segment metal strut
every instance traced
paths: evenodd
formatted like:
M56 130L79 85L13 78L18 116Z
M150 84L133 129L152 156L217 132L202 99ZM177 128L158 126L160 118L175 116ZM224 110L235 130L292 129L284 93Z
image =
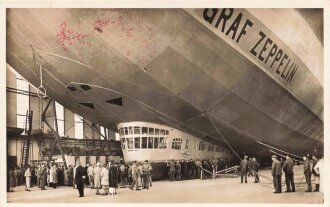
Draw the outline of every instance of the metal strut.
M53 99L50 99L47 104L44 111L43 112L41 116L42 121L45 123L54 135L55 137L55 141L52 152L51 151L50 159L51 159L53 151L57 143L59 143L60 154L61 154L63 162L65 168L67 168L67 166L65 158L61 145L61 138L59 134L58 135L57 118L56 114L55 101L54 103ZM53 102L54 112L55 122L56 132L54 129L48 122L45 115L49 107L52 102Z
M84 119L79 116L78 117L79 119L93 130L98 134L104 138L104 143L101 147L101 154L103 154L105 147L105 146L107 143L109 147L107 136L106 138L93 124L92 126L90 125L85 121L84 120Z

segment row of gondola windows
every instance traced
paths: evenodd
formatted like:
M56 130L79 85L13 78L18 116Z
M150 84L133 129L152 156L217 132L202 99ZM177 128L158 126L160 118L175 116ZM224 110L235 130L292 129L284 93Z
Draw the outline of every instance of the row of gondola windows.
M219 152L221 151L221 147L212 145L209 145L208 147L208 151L212 151L216 150L214 151ZM200 151L204 151L206 147L206 146L205 142L201 141L199 145L199 149Z
M167 147L168 138L160 137L135 137L133 138L122 138L122 148L125 149L136 149L166 149ZM183 142L183 139L179 138L174 138L172 141L172 149L176 149L181 150ZM209 145L208 147L208 151L214 151L219 152L222 150L220 146ZM199 148L198 149L203 152L206 148L206 144L202 140L199 144ZM185 145L185 149L189 149L189 139L186 139Z
M123 138L121 139L122 143L122 148L125 149L126 149L127 146L127 149L166 149L167 147L167 142L168 138L160 137L135 137L133 138Z
M142 135L146 134L151 135L169 135L169 131L167 130L160 129L156 128L144 127L134 126L130 126L128 127L123 127L119 129L119 134L122 135L138 134L142 134Z

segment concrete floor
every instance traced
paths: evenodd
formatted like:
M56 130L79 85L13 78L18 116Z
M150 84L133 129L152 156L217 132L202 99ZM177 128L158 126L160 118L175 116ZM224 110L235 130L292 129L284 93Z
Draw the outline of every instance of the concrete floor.
M25 191L23 186L16 187L12 193L7 193L7 201L10 203L97 203L206 203L296 203L323 203L323 193L318 192L308 193L304 192L306 188L305 180L299 185L302 178L301 167L296 167L295 178L297 192L291 193L273 194L274 191L270 174L270 170L264 170L260 172L260 183L253 183L254 179L248 176L248 184L240 184L240 178L217 177L217 179L178 181L173 182L165 181L160 181L154 182L152 187L148 190L137 191L133 191L128 188L120 188L120 194L112 196L103 196L95 195L95 190L85 188L85 197L79 199L77 190L70 187L60 187L56 189L49 188L45 192L35 187L31 188L31 192ZM285 191L284 176L282 176L283 182L283 192Z

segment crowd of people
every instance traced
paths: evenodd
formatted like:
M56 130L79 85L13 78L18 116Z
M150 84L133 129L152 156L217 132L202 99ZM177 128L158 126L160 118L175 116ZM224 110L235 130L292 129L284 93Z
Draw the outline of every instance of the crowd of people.
M126 163L122 161L120 163L111 161L107 164L102 164L99 162L82 167L78 161L75 166L69 165L66 169L63 164L59 164L53 162L43 163L36 166L19 167L9 169L9 192L14 192L14 186L25 185L25 190L29 192L31 187L36 186L42 190L47 190L46 187L58 188L56 186L70 186L78 189L80 198L84 196L84 187L87 186L92 189L95 189L96 195L114 195L118 193L118 188L129 188L133 190L149 189L152 185L152 173L153 169L151 164L146 160L142 162L133 161L135 162ZM223 172L229 167L231 163L221 158L211 158L207 159L171 160L165 162L168 169L168 176L170 181L174 181L194 179L214 176L216 172ZM289 155L286 156L286 160L278 160L276 155L272 155L272 174L275 193L282 193L281 182L282 171L285 174L286 192L295 192L294 174L293 170L295 163ZM304 175L308 188L305 192L312 192L311 176L314 175L315 179L315 191L320 191L320 183L322 177L323 161L323 156L320 160L315 156L307 155L303 156L304 164ZM240 164L241 183L247 183L247 176L253 176L256 184L260 182L258 173L260 165L255 157L248 159L248 156L245 155Z
M118 163L111 161L107 164L102 164L98 162L95 164L88 164L83 168L78 160L75 166L69 165L67 169L62 165L52 162L46 163L42 163L37 166L28 166L25 168L16 167L15 169L9 169L9 184L10 188L9 192L14 192L13 187L21 185L25 185L25 190L30 192L30 187L37 186L43 190L47 190L46 186L54 188L58 186L70 186L78 189L80 198L84 196L84 187L86 186L96 190L96 195L117 195L118 187L123 188L128 187L133 190L149 189L152 185L152 165L146 160L143 162L138 162L136 161L129 163L122 162Z
M9 177L9 182L10 192L14 192L13 188L20 185L26 185L25 191L30 191L30 187L37 186L42 190L46 190L45 186L56 188L57 186L61 186L68 185L69 179L68 180L69 174L68 169L65 169L63 165L57 166L59 165L55 163L52 162L48 163L43 163L36 166L19 167L17 166L14 168L10 168L8 173Z
M247 155L245 155L243 160L241 160L240 167L241 171L240 176L241 174L241 183L243 183L243 179L244 177L244 182L247 183L247 176L253 176L255 180L254 183L259 183L260 181L258 173L260 167L260 163L257 161L255 157L251 158L249 158L249 160Z
M176 160L173 159L166 162L168 169L168 176L170 181L186 180L206 177L210 177L214 174L213 172L223 171L230 166L231 163L227 159L219 158L191 159L185 160L184 159Z
M275 189L274 193L282 193L282 173L283 171L285 176L286 192L294 192L296 191L294 179L294 166L299 162L292 159L288 153L286 156L286 160L278 159L277 155L272 155L272 165L271 174L273 178L273 184ZM314 174L315 182L315 188L314 192L324 191L320 186L322 177L323 165L323 157L319 160L316 155L311 156L310 154L303 156L304 164L303 172L305 180L306 180L307 188L306 192L312 192L312 187L311 178ZM253 175L255 179L255 183L259 183L259 176L258 171L260 165L256 158L248 159L248 156L245 155L240 164L241 170L241 183L243 183L243 177L247 184L247 176Z
M274 193L282 193L281 184L282 169L285 175L285 182L287 188L285 192L295 192L294 174L293 170L294 166L294 163L289 155L286 155L286 161L279 161L276 155L273 155L272 158L273 161L272 166L272 172L275 191ZM304 163L303 172L307 186L307 190L304 192L312 192L312 187L311 178L314 174L315 184L315 188L314 192L323 191L323 185L321 189L320 189L323 167L323 156L319 160L316 155L313 155L308 154L303 156Z

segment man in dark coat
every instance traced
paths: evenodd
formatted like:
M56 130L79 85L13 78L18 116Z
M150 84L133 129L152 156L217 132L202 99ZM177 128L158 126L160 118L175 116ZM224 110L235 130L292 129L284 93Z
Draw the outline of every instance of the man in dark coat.
M40 186L41 190L48 190L44 187L46 186L47 178L47 173L46 169L45 164L42 164L40 171Z
M282 169L280 161L277 160L277 156L275 155L273 155L272 158L273 162L272 163L272 170L273 182L275 190L274 194L275 193L280 193L282 192L281 185L281 181Z
M294 174L293 170L294 164L294 163L288 154L286 157L286 160L283 165L283 170L285 174L285 179L287 190L284 192L295 192Z
M78 160L77 165L75 176L75 182L77 186L78 192L79 190L79 197L84 197L84 179L86 178L87 174L85 168L80 165L80 160L79 162Z
M188 180L189 178L189 174L187 161L185 160L183 160L181 167L183 177L181 178L184 180Z
M247 177L248 167L248 163L247 158L249 157L245 155L243 161L242 159L240 164L241 174L241 183L243 183L243 175L245 178L245 183L247 183Z
M73 186L73 169L72 165L69 165L67 172L68 180L68 184L69 186Z
M110 188L114 188L117 189L118 187L118 178L119 174L117 166L115 165L113 161L110 161L109 176L109 186Z
M254 175L255 181L254 183L259 183L259 177L258 172L260 165L258 161L257 161L255 157L253 157L252 162L252 170Z
M311 166L311 164L309 160L309 155L305 156L303 156L304 164L304 174L308 188L305 192L312 192L311 178L312 172L310 164Z

